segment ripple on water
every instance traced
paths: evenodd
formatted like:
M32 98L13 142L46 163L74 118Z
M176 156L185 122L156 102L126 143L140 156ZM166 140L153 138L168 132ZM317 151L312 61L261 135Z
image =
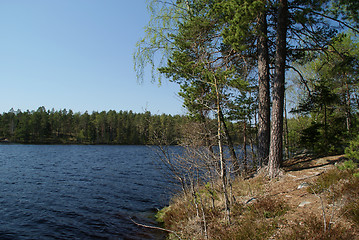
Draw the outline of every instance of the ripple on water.
M158 170L151 157L152 153L150 148L138 146L87 146L1 145L0 158L0 240L13 239L98 239L163 239L163 233L139 227L131 222L130 217L138 222L150 225L156 224L153 217L156 208L160 208L168 202L167 194L169 183Z

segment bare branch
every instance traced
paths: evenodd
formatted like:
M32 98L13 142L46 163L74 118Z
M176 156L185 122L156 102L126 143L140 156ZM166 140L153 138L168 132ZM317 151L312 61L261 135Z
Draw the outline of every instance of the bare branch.
M135 225L146 228L159 230L171 233L175 235L178 239L182 240L179 235L175 232L174 231L163 228L152 226L150 226L142 224L135 222L130 216L130 219Z
M305 86L310 96L311 96L311 91L308 85L306 80L305 80L303 76L299 70L292 66L286 66L289 68L294 70L299 76L301 80L301 81Z

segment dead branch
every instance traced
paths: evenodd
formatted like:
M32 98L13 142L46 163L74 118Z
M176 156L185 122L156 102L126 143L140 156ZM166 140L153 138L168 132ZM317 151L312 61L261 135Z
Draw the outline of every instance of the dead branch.
M159 230L171 233L175 235L178 239L182 240L179 235L175 232L174 231L163 228L152 226L150 226L142 224L135 222L130 216L130 219L135 225L146 228Z

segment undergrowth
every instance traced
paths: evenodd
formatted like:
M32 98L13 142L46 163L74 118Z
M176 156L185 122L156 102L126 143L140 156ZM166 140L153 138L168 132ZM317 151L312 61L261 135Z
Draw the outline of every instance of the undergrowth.
M309 239L314 240L350 240L357 239L355 233L349 229L341 225L341 223L337 223L330 228L323 232L323 228L324 228L322 219L317 217L316 215L307 215L302 222L297 221L296 224L292 227L290 232L281 235L279 239L288 240L305 240Z
M231 221L226 223L224 211L224 203L220 187L211 188L208 184L197 188L195 193L179 196L173 200L170 206L160 211L157 215L158 220L164 223L164 227L177 233L183 239L212 239L216 240L237 239L310 239L316 240L322 239L326 240L339 239L354 239L358 236L359 216L359 181L357 165L350 161L338 165L334 168L322 174L309 184L308 192L321 198L325 204L331 204L337 213L335 222L330 215L310 215L299 217L290 229L286 217L286 213L291 210L285 201L278 196L271 196L266 193L264 185L268 183L264 177L257 177L249 180L237 179L231 184ZM346 218L345 224L336 220ZM174 236L170 235L168 239L178 239Z

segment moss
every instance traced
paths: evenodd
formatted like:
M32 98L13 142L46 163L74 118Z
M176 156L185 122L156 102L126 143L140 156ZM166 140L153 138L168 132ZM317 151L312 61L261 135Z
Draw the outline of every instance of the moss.
M165 207L160 210L156 213L155 218L158 223L164 223L164 217L166 213L170 210L170 206L166 207Z

